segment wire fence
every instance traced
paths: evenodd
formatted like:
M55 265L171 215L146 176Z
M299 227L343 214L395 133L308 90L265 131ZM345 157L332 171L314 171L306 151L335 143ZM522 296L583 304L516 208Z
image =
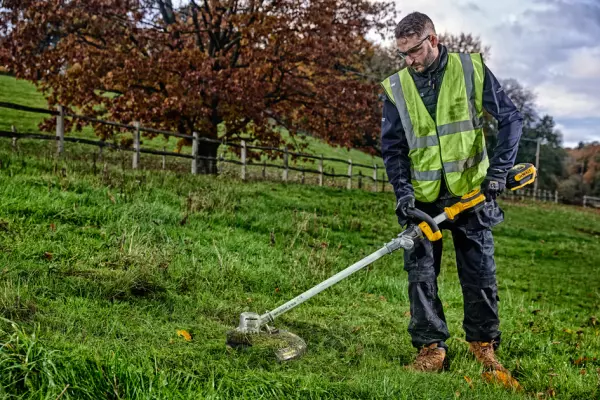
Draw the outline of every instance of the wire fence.
M97 159L102 160L104 147L119 152L132 152L131 169L142 169L141 153L162 156L161 169L166 169L166 157L172 157L191 160L191 174L199 174L201 162L204 168L215 167L217 173L238 175L242 181L253 179L278 179L284 182L292 181L303 184L307 183L312 184L334 186L342 186L348 189L358 188L374 191L388 191L393 189L388 181L384 167L375 163L371 165L355 162L351 159L343 159L290 151L286 148L281 148L248 144L243 140L236 142L200 137L197 131L191 135L145 127L138 122L127 124L99 119L66 112L62 106L57 106L57 111L5 102L0 102L0 108L7 108L22 111L56 116L56 135L28 132L20 132L13 126L11 131L0 130L0 137L12 138L12 148L16 149L18 140L25 139L56 141L56 158L62 157L65 150L64 142L77 143L98 147ZM133 141L131 147L102 140L65 136L65 118L71 118L114 127L131 132ZM186 139L192 142L191 154L167 151L165 147L161 150L140 147L142 132ZM564 202L558 191L531 189L527 188L505 193L504 198L514 200L532 199L536 201L560 203ZM225 157L224 151L215 157L199 155L200 147L202 143L235 148L239 158ZM249 152L260 152L281 153L282 164L278 164L264 160L257 162L250 159ZM600 208L600 197L583 196L581 204L585 207ZM326 166L325 162L343 164L347 167L347 173L337 173L331 165ZM293 160L311 160L317 164L317 168L310 168L303 165L294 165ZM371 170L368 175L364 174L356 168ZM296 172L295 178L291 179L290 175L292 171ZM275 175L268 170L280 170ZM123 169L125 164L121 157Z

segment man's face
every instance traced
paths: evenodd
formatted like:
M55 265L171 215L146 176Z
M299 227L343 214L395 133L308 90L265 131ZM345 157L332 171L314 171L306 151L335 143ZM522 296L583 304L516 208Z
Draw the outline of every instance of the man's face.
M436 57L434 49L434 44L436 41L436 36L431 34L427 34L420 37L416 35L410 36L410 37L397 39L397 45L399 53L409 67L413 68L417 72L422 72L434 62Z

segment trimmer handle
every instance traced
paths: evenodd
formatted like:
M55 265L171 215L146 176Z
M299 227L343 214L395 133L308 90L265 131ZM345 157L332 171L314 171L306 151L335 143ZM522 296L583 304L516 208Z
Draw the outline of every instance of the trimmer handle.
M454 220L457 215L467 210L477 211L482 208L485 202L485 196L480 189L476 189L461 197L461 200L453 205L444 209L445 214L449 220Z
M436 241L442 238L442 234L437 224L433 218L424 212L415 208L411 208L407 210L408 216L417 221L422 221L418 226L426 237L431 241Z

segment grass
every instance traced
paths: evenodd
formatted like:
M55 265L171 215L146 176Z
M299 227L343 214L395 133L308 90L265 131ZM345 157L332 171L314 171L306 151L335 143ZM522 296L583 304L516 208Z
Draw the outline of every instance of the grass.
M375 162L380 167L379 178L383 179L382 161L380 157L374 157L358 150L331 146L321 141L308 136L298 136L294 138L290 138L286 130L282 128L281 135L290 143L305 144L306 148L300 152L345 160L352 159L355 164L373 165ZM10 102L33 107L48 108L47 102L43 96L32 83L4 75L0 75L0 102ZM0 108L0 130L10 130L13 125L21 132L38 132L38 124L45 119L47 115ZM175 151L178 139L173 137L169 139L161 135L153 139L142 138L142 148L147 148L159 150ZM324 167L326 173L347 174L348 168L347 164L329 161L324 161ZM291 156L290 162L291 166L301 167L316 170L318 165L316 161L299 159ZM85 127L82 132L72 132L67 136L96 139L91 127ZM372 177L372 169L359 167L353 167L353 174L361 173L364 177ZM219 154L223 153L226 158L239 159L228 147L221 147ZM84 152L89 153L93 152L95 147L88 147L84 149L79 149L78 153ZM191 147L183 147L182 153L191 155ZM131 138L131 133L122 133L117 136ZM260 174L259 167L255 167L256 173ZM312 180L316 181L316 176L311 176ZM281 160L276 162L281 165ZM172 162L178 164L177 160Z
M551 204L502 202L508 220L495 229L503 340L498 356L525 387L520 394L484 382L480 366L468 355L462 327L462 300L450 238L447 234L439 288L453 339L449 339L451 370L435 375L407 372L401 367L415 356L408 333L407 283L400 251L384 258L281 317L276 326L298 334L308 342L308 353L298 361L278 365L273 355L259 348L238 352L225 348L225 333L236 325L240 312L270 310L377 249L397 234L392 194L253 181L246 184L226 176L215 178L171 172L131 171L110 163L104 173L83 158L52 161L53 144L24 141L18 154L11 151L9 140L0 141L0 312L0 393L6 398L61 399L249 398L498 399L547 398L600 399L600 215L593 211ZM190 332L191 342L177 335L178 329Z

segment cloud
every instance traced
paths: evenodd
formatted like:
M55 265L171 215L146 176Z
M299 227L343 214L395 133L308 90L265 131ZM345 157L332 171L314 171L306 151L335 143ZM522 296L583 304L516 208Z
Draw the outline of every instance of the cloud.
M600 119L596 118L589 118L591 119L575 120L566 119L563 123L556 124L556 128L563 134L563 143L565 147L576 147L579 142L587 142L600 141L600 132L598 127L600 126Z
M580 91L575 92L569 90L569 88L563 85L550 82L545 82L535 88L535 92L537 96L537 103L541 108L543 112L551 115L556 118L600 118L600 96L594 95Z
M596 127L600 121L600 49L596 40L600 35L600 0L542 0L524 1L527 5L526 9L494 25L483 37L492 47L491 67L498 76L515 78L536 93L540 112L552 115L559 124L564 135L565 143L575 143L579 141L600 140L600 133ZM593 119L597 125L578 123L584 120Z

